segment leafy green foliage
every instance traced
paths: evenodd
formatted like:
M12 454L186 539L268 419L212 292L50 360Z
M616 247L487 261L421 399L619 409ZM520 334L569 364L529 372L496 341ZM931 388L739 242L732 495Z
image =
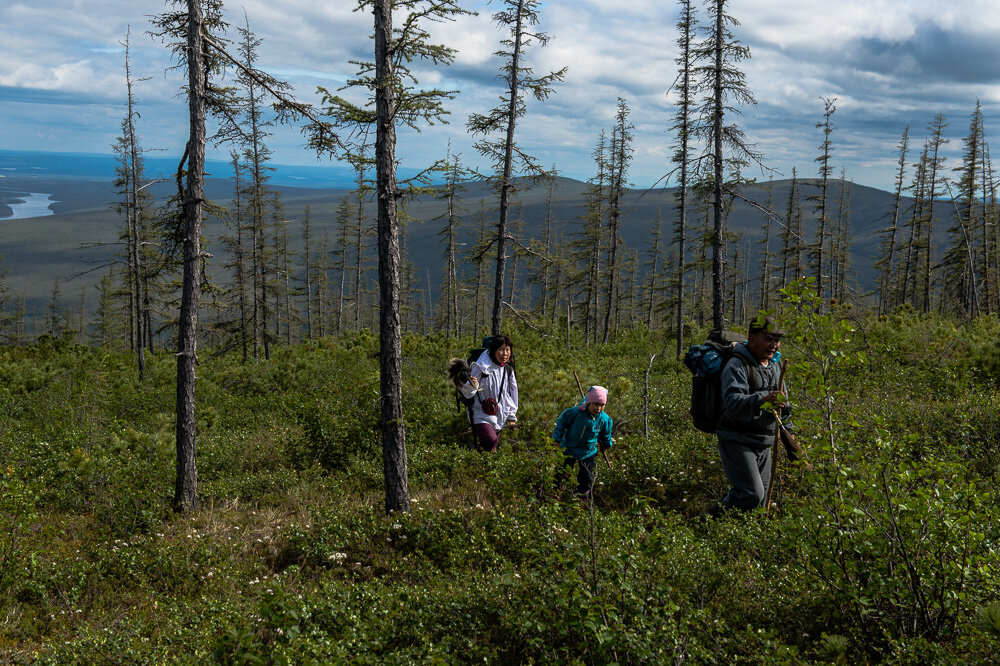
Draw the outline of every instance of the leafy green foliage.
M902 312L878 321L850 317L848 311L821 311L808 282L789 287L781 318L796 428L816 470L808 473L781 458L773 511L704 521L697 517L725 488L714 440L687 424L690 375L648 333L630 332L617 344L566 349L565 341L514 330L520 391L519 428L503 432L499 454L483 455L471 448L444 369L448 358L463 355L470 342L437 335L403 337L404 404L413 510L385 517L378 433L377 339L367 331L275 350L271 362L243 366L237 354L204 357L199 369L199 467L202 510L181 516L168 511L173 481L173 356L150 355L146 383L136 383L129 357L52 340L0 351L4 416L0 456L0 646L13 662L64 664L103 662L278 663L802 663L985 663L992 659L998 628L998 398L984 369L991 321L964 324ZM579 398L574 371L583 385L607 385L616 441L607 458L599 457L594 502L589 506L555 489L562 456L549 438L556 416ZM644 375L654 352L649 378L649 440L643 434Z

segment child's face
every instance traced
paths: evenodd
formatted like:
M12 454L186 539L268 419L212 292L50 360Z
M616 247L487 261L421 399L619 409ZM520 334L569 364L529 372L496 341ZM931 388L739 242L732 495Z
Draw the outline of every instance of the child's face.
M605 405L600 403L592 402L587 403L587 411L593 416L597 415L604 411Z

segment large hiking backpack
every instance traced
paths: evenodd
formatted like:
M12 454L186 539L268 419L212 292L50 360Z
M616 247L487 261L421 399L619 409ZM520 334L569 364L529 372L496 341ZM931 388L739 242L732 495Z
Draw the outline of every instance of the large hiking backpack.
M734 353L736 344L746 338L743 334L715 329L711 332L704 344L691 346L685 355L684 362L692 373L692 387L690 412L695 428L706 433L715 433L722 413L721 373L724 367ZM755 390L756 374L748 369L748 377L751 392ZM744 357L738 357L746 363Z

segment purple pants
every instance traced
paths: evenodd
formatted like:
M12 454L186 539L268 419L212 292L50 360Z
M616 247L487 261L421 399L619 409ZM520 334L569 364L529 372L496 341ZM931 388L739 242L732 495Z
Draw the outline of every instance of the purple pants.
M472 426L476 439L478 451L493 452L497 452L499 432L495 430L491 424L485 423L477 423Z

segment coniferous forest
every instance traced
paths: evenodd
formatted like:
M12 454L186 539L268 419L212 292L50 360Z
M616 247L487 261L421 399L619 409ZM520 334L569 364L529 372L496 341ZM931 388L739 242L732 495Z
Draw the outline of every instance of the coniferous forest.
M922 128L900 127L893 189L885 210L851 204L861 191L837 165L837 98L821 97L815 162L778 181L767 176L767 158L739 124L757 102L742 70L753 54L732 33L738 22L727 0L679 1L669 141L668 206L652 208L628 182L638 134L623 97L593 147L593 176L586 184L562 178L518 138L519 121L558 91L567 69L536 70L527 55L548 43L543 2L514 0L495 2L497 103L464 120L488 169L471 168L448 145L416 170L398 171L398 143L442 120L456 91L422 86L416 66L449 67L457 52L433 40L429 25L469 14L456 0L361 0L357 10L372 14L372 52L343 89L319 89L321 104L302 103L289 84L260 67L255 26L219 0L170 0L148 27L185 74L177 123L189 128L182 159L166 181L146 175L139 70L123 37L127 99L116 144L114 259L101 268L92 306L72 302L55 281L43 321L30 321L25 300L0 277L0 657L2 663L447 664L995 663L1000 633L1000 245L996 183L980 104L954 135L940 113ZM720 329L743 332L759 311L780 320L795 427L808 464L778 452L773 495L765 510L709 516L705 511L727 490L716 439L691 424L691 374L682 361L685 350ZM502 430L497 453L479 453L446 368L491 334L513 339L520 404L517 426ZM286 214L267 143L278 122L300 129L309 150L351 168L355 181L330 210ZM561 479L564 457L551 437L556 419L590 385L606 385L615 445L598 457L593 493L580 500ZM206 181L206 151L213 145L231 156L225 188ZM420 221L436 230L432 246L411 230ZM943 156L949 140L962 142L957 164Z

